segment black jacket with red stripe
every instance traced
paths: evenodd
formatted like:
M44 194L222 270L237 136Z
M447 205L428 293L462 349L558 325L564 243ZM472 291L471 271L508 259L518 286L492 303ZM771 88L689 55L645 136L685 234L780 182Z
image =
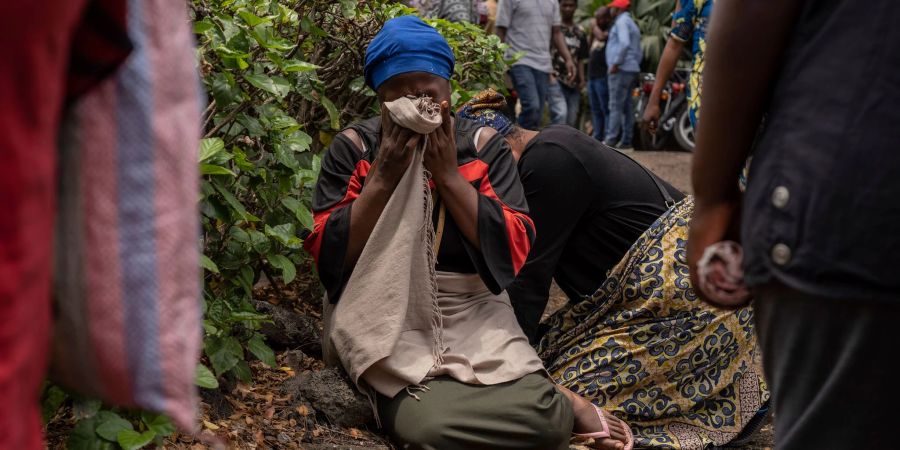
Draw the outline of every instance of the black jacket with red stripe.
M500 293L513 281L525 262L535 237L534 225L527 213L527 205L514 160L507 143L500 135L495 135L481 149L476 150L475 135L480 126L471 121L456 118L456 137L459 171L479 193L477 222L481 248L480 252L465 239L451 215L447 214L437 261L437 270L461 273L478 273L492 293ZM349 236L350 213L353 203L365 185L366 176L377 155L381 132L380 116L350 126L362 139L365 149L361 150L346 136L338 134L324 156L313 202L315 224L313 232L306 238L304 245L316 260L320 277L332 303L338 300L352 270L344 264ZM438 204L434 209L433 223L437 224Z

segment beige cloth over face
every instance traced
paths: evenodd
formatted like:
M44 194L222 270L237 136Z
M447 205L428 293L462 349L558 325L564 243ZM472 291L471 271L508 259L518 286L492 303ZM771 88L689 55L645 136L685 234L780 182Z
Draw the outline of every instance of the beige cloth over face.
M477 274L435 273L435 258L432 249L434 234L431 219L431 196L423 163L422 147L416 150L411 163L380 216L359 258L340 299L330 312L326 311L325 352L336 356L358 387L371 395L371 389L391 398L406 387L419 385L428 376L448 375L462 382L474 384L495 384L514 380L543 369L541 362L519 327L506 294L492 295ZM420 102L403 99L385 104L398 124L426 135L424 126L433 116ZM419 120L410 108L428 116ZM415 124L403 123L414 119Z

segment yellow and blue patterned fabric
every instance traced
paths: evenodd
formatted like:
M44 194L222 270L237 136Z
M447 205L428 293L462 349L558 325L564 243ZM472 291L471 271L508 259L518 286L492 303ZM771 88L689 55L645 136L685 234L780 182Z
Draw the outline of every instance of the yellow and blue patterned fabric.
M670 35L674 39L691 43L692 59L692 69L689 86L689 114L692 125L696 128L701 100L701 83L704 64L704 55L706 48L706 40L707 28L712 11L714 0L680 0L681 9L673 16L674 25Z
M687 197L658 219L633 245L627 254L611 271L595 294L577 302L571 301L547 320L551 330L543 337L538 349L547 369L556 381L627 422L635 434L635 448L698 450L731 442L747 428L749 434L764 418L769 394L762 372L751 307L730 311L716 308L699 299L692 288L686 258L687 232L693 209L693 197Z

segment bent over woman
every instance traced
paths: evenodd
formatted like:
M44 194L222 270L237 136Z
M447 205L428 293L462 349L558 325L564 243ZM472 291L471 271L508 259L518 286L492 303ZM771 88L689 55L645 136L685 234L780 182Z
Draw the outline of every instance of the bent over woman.
M503 110L504 98L495 92L484 92L464 106L459 115L496 128L506 138L515 159L537 234L534 246L515 283L507 288L521 326L536 345L545 365L556 381L629 423L639 448L700 450L712 446L740 443L761 425L767 411L768 392L757 355L752 309L748 307L731 311L713 307L699 300L691 285L685 256L686 232L694 202L628 156L566 125L549 126L538 132L517 127L495 110ZM569 302L541 325L539 321L547 305L552 279L564 290Z

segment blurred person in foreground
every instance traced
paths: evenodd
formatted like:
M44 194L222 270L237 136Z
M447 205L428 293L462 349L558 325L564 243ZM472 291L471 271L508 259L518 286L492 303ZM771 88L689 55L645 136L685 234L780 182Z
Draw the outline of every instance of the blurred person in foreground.
M606 63L606 47L611 19L608 7L601 7L596 10L592 24L592 41L588 66L588 95L592 121L592 137L599 141L604 141L606 125L609 115L608 67Z
M509 47L506 57L511 57L521 51L524 55L511 66L509 73L521 104L521 112L517 119L523 127L536 129L540 126L541 118L547 98L551 74L553 67L550 51L551 44L563 58L566 74L566 82L573 83L577 73L574 61L570 53L561 29L561 18L558 0L501 0L498 5L496 21L496 33Z
M560 0L559 5L562 21L561 29L570 54L576 66L576 76L571 81L566 68L565 60L556 49L552 49L553 67L549 89L548 100L551 116L551 124L567 124L578 129L577 122L581 101L581 95L586 83L584 62L587 58L589 47L584 31L574 21L574 14L577 7L577 0Z
M517 319L556 381L630 423L637 448L700 450L712 445L738 445L752 435L766 419L768 394L758 360L751 307L727 310L703 303L694 292L683 255L693 201L637 162L571 127L555 124L538 131L521 129L500 113L503 97L490 90L476 95L457 115L494 128L505 138L514 156L537 236L526 263L508 291ZM543 323L539 322L548 304L550 287L554 279L569 301Z
M692 56L691 73L688 92L689 98L689 116L692 126L696 128L699 115L701 99L701 84L704 65L704 53L707 46L706 38L709 21L713 8L714 0L680 0L679 7L673 17L673 27L657 68L655 82L642 117L642 126L652 133L656 132L660 115L660 98L662 91L674 70L686 43L690 43Z
M861 3L849 0L786 0L778 2L718 1L710 25L703 83L703 118L699 126L692 170L696 202L687 255L695 282L707 249L723 241L738 240L743 248L743 281L755 295L756 327L763 353L765 371L773 392L777 449L868 449L895 448L896 405L900 402L895 373L885 361L896 354L896 318L900 313L900 277L892 258L900 252L900 178L900 126L900 58L900 34L895 23L900 14L900 3L890 0ZM746 192L742 198L736 181L752 145L755 149ZM765 114L765 127L757 138L757 130Z
M610 114L604 141L607 145L624 150L632 149L634 121L634 103L631 97L631 90L637 80L643 55L641 48L641 38L640 31L629 12L630 0L613 0L608 6L613 22L607 41L606 56L608 69L609 101Z

